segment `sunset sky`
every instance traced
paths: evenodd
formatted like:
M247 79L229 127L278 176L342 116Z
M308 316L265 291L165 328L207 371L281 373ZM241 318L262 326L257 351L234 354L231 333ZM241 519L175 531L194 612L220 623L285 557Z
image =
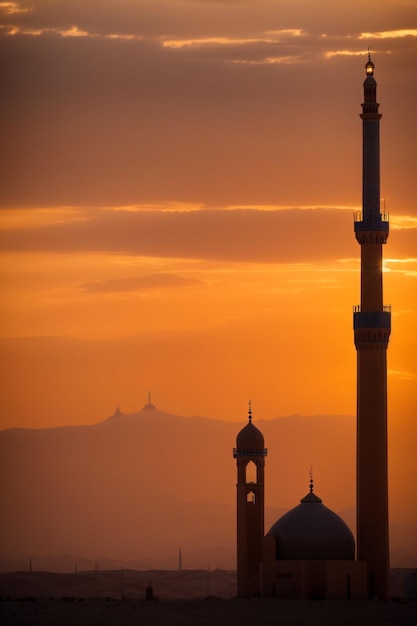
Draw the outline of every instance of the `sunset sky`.
M353 341L352 306L359 302L359 248L353 233L353 215L361 206L361 106L368 45L375 65L381 114L381 193L391 229L385 256L384 297L392 307L392 333L388 354L390 427L398 447L411 445L417 409L417 140L417 2L411 0L24 0L0 3L1 81L0 191L1 283L1 428L54 426L97 422L112 414L118 404L126 414L144 406L149 389L158 408L182 415L200 415L225 420L244 421L250 398L256 418L270 419L290 414L354 414L356 401L356 354Z

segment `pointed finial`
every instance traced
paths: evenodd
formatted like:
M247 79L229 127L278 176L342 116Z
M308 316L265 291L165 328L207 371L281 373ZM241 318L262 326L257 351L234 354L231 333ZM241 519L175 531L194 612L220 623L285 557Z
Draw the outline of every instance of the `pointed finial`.
M310 493L313 493L313 488L314 484L313 483L313 478L312 467L310 464L309 475L310 479L309 484Z
M248 414L249 422L251 422L252 418L252 413L251 400L249 400Z
M370 47L368 45L368 61L371 61L370 51Z

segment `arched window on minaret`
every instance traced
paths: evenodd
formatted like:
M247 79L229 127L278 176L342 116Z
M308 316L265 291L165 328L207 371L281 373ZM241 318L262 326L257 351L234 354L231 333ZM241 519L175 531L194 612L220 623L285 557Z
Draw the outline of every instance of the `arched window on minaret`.
M256 463L252 460L251 460L247 463L246 468L246 483L256 483L257 481L257 468Z

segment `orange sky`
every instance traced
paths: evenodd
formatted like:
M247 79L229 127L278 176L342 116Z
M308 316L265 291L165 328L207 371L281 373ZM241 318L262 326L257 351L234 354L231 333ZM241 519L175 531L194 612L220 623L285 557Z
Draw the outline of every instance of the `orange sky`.
M200 415L227 420L244 420L250 398L257 416L268 419L291 414L354 414L356 363L352 326L352 305L359 302L359 247L354 239L352 215L361 204L361 103L367 47L372 47L381 113L381 193L390 216L391 232L385 253L385 301L393 306L392 335L389 350L389 405L393 440L411 446L417 403L417 295L416 122L417 5L411 1L331 1L161 0L127 1L42 1L0 2L0 44L3 59L1 109L1 344L1 427L39 427L101 421L119 405L127 413L145 404L149 389L158 408L184 415Z

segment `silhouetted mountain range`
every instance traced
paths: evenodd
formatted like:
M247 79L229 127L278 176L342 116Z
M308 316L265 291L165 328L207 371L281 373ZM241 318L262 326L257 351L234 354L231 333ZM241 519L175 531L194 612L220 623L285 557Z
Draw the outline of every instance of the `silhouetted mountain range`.
M118 567L122 564L139 568L177 568L179 547L185 568L209 567L235 568L235 498L236 468L232 453L237 433L246 423L246 418L240 424L197 417L185 418L154 409L145 409L137 413L115 416L94 425L62 427L42 430L11 429L0 432L1 485L0 500L3 509L0 538L0 566L2 570L27 568L31 553L35 569L73 570L76 562L81 567ZM308 491L309 470L312 465L316 493L354 529L355 477L355 419L347 416L290 416L269 421L253 420L265 435L265 443L269 450L266 462L266 530L283 513L297 504ZM410 566L410 559L417 561L409 542L413 532L405 520L392 520L396 535L392 538L393 566Z

